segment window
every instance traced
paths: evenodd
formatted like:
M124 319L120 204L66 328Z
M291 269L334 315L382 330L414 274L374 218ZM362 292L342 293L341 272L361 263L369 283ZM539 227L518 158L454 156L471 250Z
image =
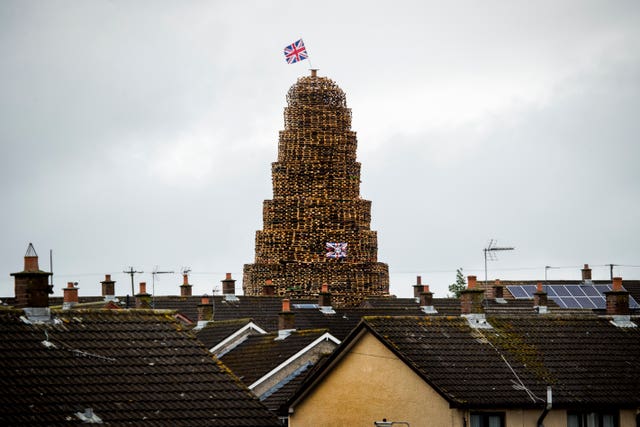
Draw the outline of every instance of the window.
M596 412L568 412L567 417L567 423L568 427L618 427L619 423L617 411L600 411Z
M505 423L505 412L471 412L471 427L504 427Z

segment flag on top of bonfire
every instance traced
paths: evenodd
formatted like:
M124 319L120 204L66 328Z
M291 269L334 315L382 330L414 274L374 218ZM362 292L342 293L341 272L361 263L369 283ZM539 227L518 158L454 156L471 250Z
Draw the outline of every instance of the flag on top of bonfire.
M329 258L347 258L347 243L327 242L326 247L327 252L326 255Z
M303 60L308 58L308 54L302 39L300 39L284 48L284 53L286 60L288 64L292 64Z

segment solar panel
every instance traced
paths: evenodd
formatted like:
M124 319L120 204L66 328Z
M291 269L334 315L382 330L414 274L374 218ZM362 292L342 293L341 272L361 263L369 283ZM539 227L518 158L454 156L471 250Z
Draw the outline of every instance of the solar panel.
M610 285L555 285L546 285L544 288L550 298L562 308L575 308L602 309L606 309L606 298L603 293L611 290ZM510 285L506 287L516 299L532 299L538 287L532 285ZM629 304L631 309L639 309L640 305L629 295Z
M568 286L564 286L572 296L577 297L582 297L586 296L586 295L581 286L577 285L572 285Z
M580 304L575 298L571 297L564 297L563 296L562 301L566 304L567 308L582 308Z
M557 294L554 289L554 287L550 286L546 286L546 290L549 296L552 297L552 298L557 296Z
M599 291L598 293L598 290L592 286L582 286L582 290L584 291L587 296L594 297L600 297L601 295Z
M507 286L508 289L513 296L517 299L526 299L531 298L523 288L524 287L517 285L519 286Z
M590 308L594 309L599 307L588 297L575 297L575 298L581 308Z

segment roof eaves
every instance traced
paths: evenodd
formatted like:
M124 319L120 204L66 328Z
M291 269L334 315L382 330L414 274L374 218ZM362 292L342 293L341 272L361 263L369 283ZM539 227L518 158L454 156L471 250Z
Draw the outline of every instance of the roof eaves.
M340 341L336 338L332 336L329 332L326 332L319 337L299 351L276 367L259 379L250 385L249 388L253 390L257 386L271 377L277 373L285 367L294 361L323 341L328 340L333 342L337 345L340 345Z

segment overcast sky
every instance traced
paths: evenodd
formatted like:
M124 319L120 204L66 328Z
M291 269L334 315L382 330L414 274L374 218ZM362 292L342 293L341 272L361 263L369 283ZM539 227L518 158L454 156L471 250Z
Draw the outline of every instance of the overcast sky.
M594 279L608 279L610 262L621 277L640 280L640 242L640 2L635 0L569 1L316 1L6 1L0 2L0 225L0 295L13 296L12 272L21 271L28 243L32 241L40 257L40 267L47 270L52 248L56 295L68 281L79 282L81 295L98 295L103 274L112 273L118 294L130 292L130 278L121 272L130 266L145 272L135 279L151 283L154 268L167 271L190 267L194 294L210 292L231 271L240 290L243 264L254 262L254 232L262 227L262 201L272 198L270 167L277 155L278 130L282 130L286 91L311 65L345 90L358 138L358 159L362 164L361 197L372 201L372 229L378 230L379 260L389 264L392 294L409 296L417 274L440 297L445 296L458 268L484 279L483 249L491 238L516 249L489 263L489 279L544 279L545 266L562 267L548 270L549 279L578 279L582 263L592 264ZM302 36L311 60L289 66L284 60L283 47ZM179 294L179 274L156 276L156 294Z

